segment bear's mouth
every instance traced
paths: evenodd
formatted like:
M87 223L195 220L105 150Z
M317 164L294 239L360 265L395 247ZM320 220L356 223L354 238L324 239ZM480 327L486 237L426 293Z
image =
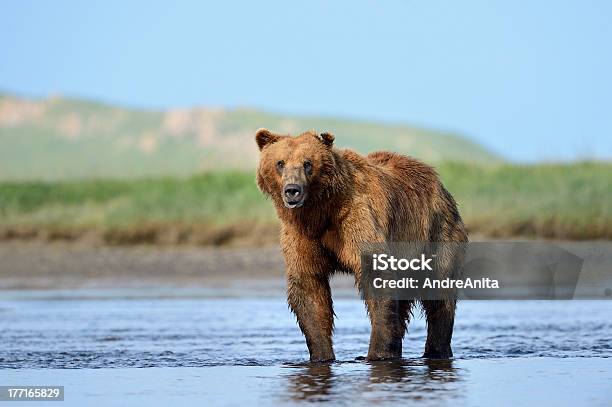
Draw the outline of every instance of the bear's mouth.
M302 198L301 200L295 201L283 201L285 206L290 209L298 208L304 205L304 201Z

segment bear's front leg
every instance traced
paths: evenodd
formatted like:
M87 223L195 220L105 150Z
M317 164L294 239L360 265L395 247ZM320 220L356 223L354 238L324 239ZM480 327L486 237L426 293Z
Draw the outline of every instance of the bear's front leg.
M329 284L329 276L333 270L333 266L327 255L318 242L307 239L299 235L294 235L283 233L281 241L286 263L288 304L297 317L298 325L305 336L311 362L323 362L335 360L332 344L333 322L333 310L332 299Z
M426 300L422 302L426 314L427 324L427 338L423 358L446 359L453 357L451 346L456 305L456 300L451 299L445 300Z
M371 324L371 334L367 360L376 360L399 359L402 355L402 341L406 328L406 322L409 316L413 301L401 301L389 299L367 298L366 305ZM356 286L363 290L362 283L361 256L364 244L373 243L382 243L386 241L386 237L374 221L374 217L365 209L361 211L353 211L340 228L341 239L344 244L344 257L340 260L354 272ZM360 225L360 229L355 229L354 225Z
M399 359L402 355L402 341L406 328L406 322L412 302L408 301L401 301L389 299L371 299L366 300L366 304L371 322L371 334L367 360L376 360Z

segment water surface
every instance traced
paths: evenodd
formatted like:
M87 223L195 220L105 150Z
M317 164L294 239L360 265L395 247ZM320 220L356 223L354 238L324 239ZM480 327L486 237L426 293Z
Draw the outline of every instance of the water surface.
M0 297L0 366L3 384L53 384L66 386L66 402L81 405L88 401L116 405L163 405L183 399L188 405L203 402L235 405L258 402L292 403L327 400L339 404L394 402L417 399L435 405L454 403L459 400L472 404L486 404L486 400L508 405L519 394L527 403L588 404L609 405L612 398L612 301L464 301L459 304L453 345L455 356L453 361L429 361L421 359L426 334L424 322L417 311L404 341L404 361L371 363L355 359L367 353L370 328L362 301L355 298L337 298L335 302L336 320L335 349L338 360L335 364L310 365L304 340L282 297L257 298L253 297L215 298L209 292L189 291L181 296L164 296L154 291L4 291Z

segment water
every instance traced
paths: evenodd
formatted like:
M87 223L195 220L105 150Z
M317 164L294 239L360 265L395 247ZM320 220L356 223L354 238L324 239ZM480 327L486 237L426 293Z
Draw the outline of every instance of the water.
M48 293L47 298L15 297L0 301L0 368L64 368L226 366L242 365L269 366L304 362L309 358L304 340L283 298L125 298L113 296L102 298L98 295L64 299ZM453 346L456 359L524 357L612 357L612 301L516 301L462 301L458 308ZM335 299L336 320L335 349L338 360L348 362L367 353L370 328L363 304L358 299ZM404 357L417 358L422 355L426 334L424 320L417 312L404 341Z
M352 363L306 366L221 366L198 368L169 368L131 369L127 368L82 370L16 370L12 372L1 372L6 384L60 384L65 386L65 404L72 406L199 406L218 405L227 406L312 404L316 402L327 402L331 405L401 405L416 401L425 406L465 405L484 406L525 406L534 405L575 406L590 405L609 406L612 399L612 371L609 359L540 358L534 359L513 358L509 359L471 359L432 363L408 360L402 362Z
M455 357L453 361L426 361L421 359L426 334L424 320L417 314L411 323L404 344L404 361L371 363L355 359L367 353L370 328L362 301L352 298L336 298L335 303L336 318L335 351L339 362L329 365L307 365L308 355L304 340L282 297L258 298L248 297L216 298L192 292L184 296L165 298L149 291L138 295L118 291L46 292L8 291L0 296L0 373L4 384L54 384L66 386L66 401L78 405L89 401L119 405L162 405L178 398L190 405L200 401L240 404L265 401L288 403L326 400L341 404L358 394L360 402L416 400L429 401L435 405L462 400L472 405L487 400L511 402L519 390L530 403L555 401L561 405L580 403L612 404L612 301L482 301L464 301L459 304L453 346ZM527 391L530 387L553 391L548 394Z

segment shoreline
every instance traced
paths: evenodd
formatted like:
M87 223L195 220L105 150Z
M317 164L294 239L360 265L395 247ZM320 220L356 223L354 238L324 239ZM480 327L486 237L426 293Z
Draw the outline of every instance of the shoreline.
M28 242L1 242L0 247L0 290L103 288L197 287L226 287L239 280L283 279L284 266L279 248L275 246L252 248L222 248L179 246L111 246L79 244Z
M207 247L184 245L140 245L120 246L98 245L86 243L0 241L0 290L73 290L77 289L98 290L115 289L165 291L168 296L172 290L199 290L198 296L207 291L206 296L280 295L284 296L285 285L284 262L279 245L224 247ZM585 259L576 290L577 298L602 298L602 292L607 299L612 291L612 275L607 267L612 261L612 241L553 241L558 245ZM351 275L336 273L331 281L334 289L355 295L354 279Z

